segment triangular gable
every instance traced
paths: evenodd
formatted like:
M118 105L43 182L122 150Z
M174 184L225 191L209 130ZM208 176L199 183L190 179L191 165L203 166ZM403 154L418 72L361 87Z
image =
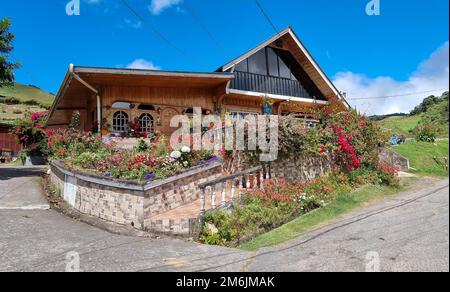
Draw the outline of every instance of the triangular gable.
M237 64L248 58L262 49L268 46L278 46L277 41L282 40L282 44L283 48L288 49L292 54L317 87L327 98L338 97L348 109L349 107L347 102L331 81L308 51L292 29L290 27L267 40L256 47L221 67L218 71L226 72L232 70L236 64Z

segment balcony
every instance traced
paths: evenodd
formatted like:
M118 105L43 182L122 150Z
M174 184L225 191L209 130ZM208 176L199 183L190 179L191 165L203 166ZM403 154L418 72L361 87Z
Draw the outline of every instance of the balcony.
M287 96L314 99L306 90L299 81L283 78L270 76L243 72L237 71L233 73L235 74L235 79L231 81L231 88L233 89L245 91L258 92L270 94Z

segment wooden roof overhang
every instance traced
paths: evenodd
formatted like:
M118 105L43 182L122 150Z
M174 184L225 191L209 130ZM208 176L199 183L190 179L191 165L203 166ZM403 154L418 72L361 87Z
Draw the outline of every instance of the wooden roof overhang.
M214 90L214 94L219 97L225 94L227 86L230 80L234 78L233 73L207 73L185 72L162 71L127 69L83 67L75 67L71 65L64 79L50 112L47 122L47 126L62 126L69 125L73 110L83 110L87 108L87 104L97 97L96 90L100 96L103 88L109 86L138 87L181 88L204 88Z

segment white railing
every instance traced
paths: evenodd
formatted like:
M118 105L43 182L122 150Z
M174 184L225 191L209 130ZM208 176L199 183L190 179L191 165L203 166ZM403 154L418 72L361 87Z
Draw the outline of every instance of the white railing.
M221 208L223 209L240 201L242 196L245 192L245 191L257 189L264 189L264 181L271 178L270 167L264 167L261 166L250 169L225 177L208 182L199 185L200 191L200 217L203 217L206 212L210 210L215 210ZM220 196L220 200L218 203L218 196Z

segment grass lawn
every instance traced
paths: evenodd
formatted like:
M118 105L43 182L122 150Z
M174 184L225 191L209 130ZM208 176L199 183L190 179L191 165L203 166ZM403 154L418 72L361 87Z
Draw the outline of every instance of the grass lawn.
M369 185L352 192L338 195L333 202L321 208L304 215L280 227L258 237L247 243L240 245L243 250L255 250L267 246L279 244L295 238L311 230L322 226L329 221L354 209L370 202L394 195L408 187L415 179L406 179L403 183L402 187L398 189L384 186L379 186Z
M391 129L393 134L399 135L403 134L409 137L413 135L409 132L411 131L416 127L421 119L421 115L417 115L413 116L395 117L390 117L378 122L383 128Z
M394 151L406 157L410 160L410 166L415 169L410 172L422 175L439 176L448 176L449 174L448 170L446 170L433 159L435 157L449 157L449 141L439 141L435 144L422 142L414 142L406 143L394 148Z

